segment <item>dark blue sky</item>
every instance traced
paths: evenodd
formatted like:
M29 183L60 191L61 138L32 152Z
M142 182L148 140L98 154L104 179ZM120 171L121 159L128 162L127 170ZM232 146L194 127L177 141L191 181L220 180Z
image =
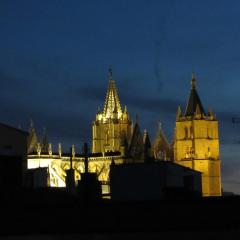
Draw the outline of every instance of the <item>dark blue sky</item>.
M231 124L231 117L240 115L239 105L240 101L239 89L240 63L240 1L231 1L194 1L186 0L180 1L118 0L87 1L54 0L38 1L0 0L0 99L1 121L17 127L21 125L23 129L29 129L29 118L32 118L40 136L44 125L48 130L50 141L54 143L62 142L66 149L74 142L78 151L83 141L91 141L91 123L94 119L98 106L103 107L108 80L108 68L112 65L114 78L117 84L121 103L128 106L129 112L133 119L138 115L142 129L148 129L153 140L157 126L160 120L171 143L177 106L181 105L184 109L190 89L191 72L196 72L198 91L205 109L213 108L219 120L220 130L223 189L240 193L240 125Z

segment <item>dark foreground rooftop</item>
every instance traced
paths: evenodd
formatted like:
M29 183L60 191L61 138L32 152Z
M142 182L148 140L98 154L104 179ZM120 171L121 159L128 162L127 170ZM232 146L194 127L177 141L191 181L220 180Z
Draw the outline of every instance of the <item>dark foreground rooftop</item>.
M30 190L17 194L15 193L8 196L2 197L1 205L1 226L0 233L2 237L7 236L34 236L39 235L44 236L49 235L60 236L105 236L106 238L110 236L130 236L139 234L139 239L148 239L141 237L153 235L159 236L168 232L172 234L179 232L184 233L197 232L220 233L224 234L227 232L239 232L240 228L240 197L238 196L211 198L168 200L145 202L133 202L129 203L113 202L109 200L103 200L99 202L91 203L87 203L79 200L78 197L70 195L63 191L55 189L43 190Z

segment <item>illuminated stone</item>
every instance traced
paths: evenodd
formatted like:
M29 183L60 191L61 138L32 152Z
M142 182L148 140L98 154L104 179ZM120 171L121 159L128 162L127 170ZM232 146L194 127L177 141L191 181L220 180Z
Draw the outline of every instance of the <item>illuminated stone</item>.
M30 169L47 167L49 170L49 186L54 187L66 187L65 179L66 175L66 170L70 169L70 157L66 155L62 154L61 157L57 154L53 154L50 157L48 154L39 156L35 154L31 154L33 155L28 155L28 164L27 168ZM96 172L99 180L103 183L109 183L109 175L110 165L114 159L115 164L122 164L124 159L120 156L115 156L93 157L89 157L89 164L88 166L89 172ZM81 173L85 173L84 164L84 157L74 156L76 157L72 160L73 168L75 171L75 180L76 182L81 179Z
M192 87L185 114L182 114L179 107L177 115L173 149L174 155L174 161L177 163L195 170L202 172L202 192L203 196L221 196L221 168L219 154L218 122L211 110L207 115L205 113L196 90L196 81L195 76L193 76L192 83Z
M97 173L98 179L105 187L103 191L106 194L108 190L110 165L111 163L120 164L127 162L142 162L149 157L154 157L155 161L163 160L167 161L171 161L198 171L202 172L202 189L203 196L221 196L221 176L220 172L221 168L219 154L218 122L212 110L206 114L202 105L196 89L196 80L194 75L191 82L192 87L185 113L179 107L177 112L173 146L169 144L164 134L160 123L152 148L147 131L142 136L137 119L134 125L129 116L126 105L123 112L120 104L115 83L112 77L112 72L110 69L108 88L103 111L98 108L95 121L92 124L92 152L89 156L88 171ZM35 130L31 124L31 132L29 140L28 168L31 169L44 167L48 167L49 171L49 186L54 187L65 187L66 170L70 169L70 159L69 154L62 153L62 147L59 143L57 153L45 150L48 140L45 130L43 145L37 139ZM76 182L81 179L81 173L84 173L84 156L76 152L73 144L71 153L73 157L72 162Z
M94 153L117 152L121 152L123 156L127 147L124 145L125 141L130 142L131 134L131 126L132 122L129 118L128 112L126 106L123 113L118 96L116 87L115 82L112 77L112 72L110 69L109 74L109 81L107 93L103 112L101 112L99 108L97 113L96 118L92 125L92 152Z

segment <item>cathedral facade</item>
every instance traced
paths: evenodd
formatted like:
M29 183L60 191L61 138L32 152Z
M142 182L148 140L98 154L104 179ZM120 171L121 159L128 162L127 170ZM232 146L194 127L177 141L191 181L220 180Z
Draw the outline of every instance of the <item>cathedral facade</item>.
M98 109L95 119L92 124L92 150L88 155L88 164L89 172L93 172L97 174L98 180L101 181L103 188L103 193L109 193L109 172L111 163L120 164L130 161L129 159L136 159L133 161L143 161L144 154L143 150L145 141L147 144L147 138L142 135L137 122L133 123L130 119L126 105L123 112L119 99L116 86L112 76L112 71L109 69L109 76L108 87L104 107L102 112ZM32 122L29 132L28 151L28 169L47 168L49 177L48 181L48 185L52 187L66 187L66 170L70 169L70 157L72 161L72 168L74 169L76 182L81 179L81 173L85 172L84 165L84 155L75 151L74 144L72 147L71 153L66 153L62 152L62 147L60 143L58 145L58 152L53 152L51 143L48 142L47 134L45 129L43 140L39 142L39 140Z
M109 70L109 77L108 86L103 111L99 109L92 124L92 150L89 154L89 172L95 172L103 187L103 193L109 193L109 172L111 163L120 164L132 162L172 161L183 166L202 172L202 196L221 196L221 182L219 152L218 121L211 110L206 114L202 105L196 89L196 81L194 76L192 79L192 87L185 113L178 109L173 143L171 146L166 137L160 124L152 145L146 130L142 133L138 121L132 121L129 114L126 105L123 109L120 103L115 82L111 70ZM45 133L42 143L38 140L33 124L30 127L28 150L28 169L43 168L47 168L49 177L48 185L54 187L66 187L66 172L70 167L70 158L75 174L75 178L76 182L81 179L81 173L85 172L84 165L84 157L82 153L76 153L73 145L70 153L63 153L61 144L58 145L58 152L53 152L51 144L49 144Z

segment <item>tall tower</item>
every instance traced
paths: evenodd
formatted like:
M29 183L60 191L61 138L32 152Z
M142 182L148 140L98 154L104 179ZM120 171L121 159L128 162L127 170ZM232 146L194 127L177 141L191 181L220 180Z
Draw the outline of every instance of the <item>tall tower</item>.
M118 96L116 86L112 76L112 71L113 70L109 69L109 79L108 88L107 92L103 112L99 108L96 115L96 119L92 125L92 152L97 153L102 152L102 153L111 151L114 152L119 151L124 155L130 140L131 134L131 119L130 121L129 116L126 105L124 111L122 110Z
M219 156L219 145L218 122L213 112L210 109L206 115L196 89L196 79L193 74L191 82L191 90L186 109L184 114L179 106L176 118L176 124L173 149L174 153L174 161L179 164L201 172L202 172L202 196L221 196L221 170Z

